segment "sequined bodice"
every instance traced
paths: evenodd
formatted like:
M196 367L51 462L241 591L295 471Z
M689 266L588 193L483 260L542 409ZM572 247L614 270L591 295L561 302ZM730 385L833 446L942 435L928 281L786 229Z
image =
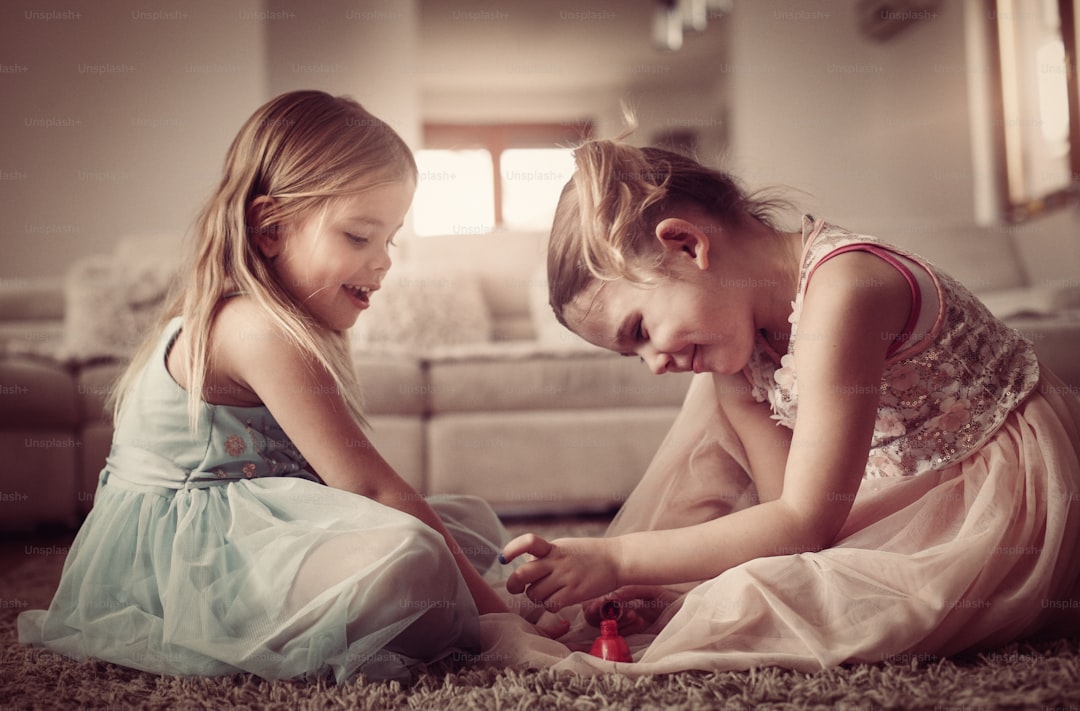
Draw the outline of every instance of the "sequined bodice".
M744 372L758 401L769 402L777 421L793 428L798 411L798 379L794 368L799 319L810 273L827 254L845 245L869 243L909 259L924 267L934 280L940 306L935 323L926 337L888 358L879 387L879 406L866 471L866 477L907 475L951 465L972 452L1000 427L1009 413L1035 388L1039 377L1038 363L1030 341L992 316L983 304L958 282L913 255L869 237L852 233L824 222L804 223L804 255L792 313L788 352L778 359L775 353L760 339Z

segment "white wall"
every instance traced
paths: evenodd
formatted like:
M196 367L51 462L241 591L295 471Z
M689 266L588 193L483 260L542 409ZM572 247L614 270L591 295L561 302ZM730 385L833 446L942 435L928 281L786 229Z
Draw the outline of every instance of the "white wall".
M807 209L853 229L874 234L924 253L979 290L1005 286L1017 278L1033 282L1073 280L1080 271L1080 219L1075 211L1018 227L978 228L975 223L976 179L969 118L968 80L970 71L986 71L968 64L964 42L964 2L943 2L933 17L880 44L862 35L856 27L855 0L823 0L814 4L790 0L738 3L731 17L732 65L727 72L732 145L727 166L755 186L781 184L807 191L792 194Z
M78 257L109 250L118 239L158 233L181 236L219 174L222 158L236 128L266 95L263 22L255 18L262 5L258 0L241 0L225 3L203 0L159 6L133 0L59 4L45 0L5 3L0 24L3 101L0 105L0 252L0 277L58 276Z
M280 91L307 86L351 94L397 128L411 145L418 145L422 112L441 118L483 117L482 97L427 97L423 106L417 92L418 0L327 0L317 3L283 0L194 0L159 9L136 0L72 4L71 11L44 0L20 0L0 8L0 279L61 275L76 258L109 250L119 238L185 232L217 179L224 151L240 124L256 106ZM855 28L855 0L742 0L729 19L730 58L717 66L701 66L704 83L632 92L643 125L639 137L682 126L702 129L701 159L712 163L729 137L726 164L754 185L779 183L807 190L796 197L823 216L910 246L970 274L977 287L992 288L1020 276L1036 283L1076 283L1080 268L1080 215L1063 212L1017 228L978 229L974 222L974 176L969 131L962 2L944 2L937 17L881 45L865 38ZM541 94L521 114L485 118L551 120L596 117L600 135L617 133L619 90L557 100Z
M301 0L267 0L268 12L283 19L267 23L269 96L297 89L317 89L351 96L380 118L388 122L413 147L419 147L421 128L417 82L410 58L415 56L419 40L416 0L320 0L306 3Z
M3 93L0 118L0 280L61 275L78 257L110 251L119 240L159 235L184 236L219 177L225 151L239 127L257 107L279 92L299 88L315 88L352 95L394 126L414 146L419 138L418 96L407 64L394 58L411 56L416 46L415 0L328 0L309 4L279 0L193 0L161 6L133 0L58 5L45 0L6 3L0 13L0 83Z

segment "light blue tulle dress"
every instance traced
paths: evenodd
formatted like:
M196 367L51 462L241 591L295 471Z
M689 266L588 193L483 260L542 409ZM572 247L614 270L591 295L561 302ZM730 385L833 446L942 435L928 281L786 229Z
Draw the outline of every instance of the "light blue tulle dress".
M443 538L413 517L369 499L321 484L266 408L203 404L195 433L188 426L187 395L165 369L167 351L180 331L180 319L171 321L117 423L111 452L101 474L93 508L71 547L58 589L48 610L25 611L18 619L19 641L78 659L95 658L155 673L208 676L247 672L269 679L330 674L340 683L360 673L375 679L404 677L415 663L478 651L480 640L477 610ZM493 510L477 498L443 496L429 500L480 572L490 568L506 535Z

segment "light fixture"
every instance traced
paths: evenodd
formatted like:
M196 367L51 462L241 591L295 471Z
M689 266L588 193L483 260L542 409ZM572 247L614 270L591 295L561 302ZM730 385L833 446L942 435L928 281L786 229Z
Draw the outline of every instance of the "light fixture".
M699 33L705 30L710 19L718 19L730 13L734 4L732 0L655 0L652 25L653 45L660 51L676 51L682 48L685 33Z
M658 0L654 8L653 21L653 42L655 47L663 51L677 51L682 47L683 39L683 22L678 0Z
M706 29L708 17L708 11L707 0L679 0L678 5L682 23L682 27L685 32L702 32Z

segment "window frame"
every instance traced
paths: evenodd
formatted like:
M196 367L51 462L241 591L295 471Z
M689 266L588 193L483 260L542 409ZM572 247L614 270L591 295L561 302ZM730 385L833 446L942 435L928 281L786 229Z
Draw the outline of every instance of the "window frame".
M485 124L440 122L425 122L423 126L423 150L487 149L492 157L492 176L495 204L494 225L496 232L506 226L503 217L502 154L506 149L571 148L592 137L593 124L588 120L552 123L489 123Z
M1009 105L1005 83L1003 55L1008 51L1003 47L1002 34L1010 30L1003 30L1001 23L1008 14L1001 9L1006 0L984 0L990 64L993 79L994 123L997 128L994 139L998 166L996 184L1001 216L1009 223L1020 223L1080 201L1080 77L1077 72L1077 48L1080 41L1080 18L1077 14L1076 0L1057 0L1065 58L1068 111L1068 167L1069 175L1065 183L1040 194L1024 198L1015 197L1017 190L1027 193L1022 154L1026 150L1016 131L1010 129L1009 119L1020 114L1019 106Z

